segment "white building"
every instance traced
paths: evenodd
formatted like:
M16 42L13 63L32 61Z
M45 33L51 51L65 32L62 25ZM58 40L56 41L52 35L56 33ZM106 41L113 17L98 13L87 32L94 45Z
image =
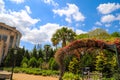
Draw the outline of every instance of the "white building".
M21 34L18 30L17 31L15 27L12 27L0 22L0 65L2 61L7 54L9 49L12 48L14 48L19 47L20 39L22 35Z

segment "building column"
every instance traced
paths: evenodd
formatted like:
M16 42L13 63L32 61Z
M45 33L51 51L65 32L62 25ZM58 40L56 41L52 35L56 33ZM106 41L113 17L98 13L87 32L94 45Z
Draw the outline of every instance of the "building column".
M1 64L3 57L3 53L4 55L3 51L4 53L4 41L2 39L0 42L0 64Z
M17 37L15 32L14 37L12 47L13 48L15 48L16 42L16 37Z
M5 50L4 57L7 55L9 47L10 41L10 35L7 35L7 40L5 46L6 44Z

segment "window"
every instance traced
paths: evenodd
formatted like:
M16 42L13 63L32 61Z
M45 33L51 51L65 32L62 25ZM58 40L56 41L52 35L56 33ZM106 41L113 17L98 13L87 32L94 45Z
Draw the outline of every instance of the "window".
M2 38L6 43L7 40L7 36L5 35L3 35Z
M12 48L12 46L14 38L13 36L10 36L10 43L9 48Z

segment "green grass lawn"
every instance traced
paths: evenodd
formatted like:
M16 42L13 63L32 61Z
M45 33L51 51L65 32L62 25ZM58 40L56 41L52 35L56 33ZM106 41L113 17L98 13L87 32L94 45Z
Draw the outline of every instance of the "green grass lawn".
M32 74L36 75L49 76L58 76L59 75L59 71L51 70L42 70L39 68L25 68L15 67L14 69L14 73L21 73ZM12 68L4 68L5 71L7 71L11 72Z

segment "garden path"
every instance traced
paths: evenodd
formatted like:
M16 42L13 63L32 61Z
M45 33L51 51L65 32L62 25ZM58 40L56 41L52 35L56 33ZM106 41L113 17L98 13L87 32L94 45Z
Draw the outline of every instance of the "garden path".
M14 73L13 75L13 79L16 80L59 80L58 77L46 76L34 75L27 74L23 73Z

